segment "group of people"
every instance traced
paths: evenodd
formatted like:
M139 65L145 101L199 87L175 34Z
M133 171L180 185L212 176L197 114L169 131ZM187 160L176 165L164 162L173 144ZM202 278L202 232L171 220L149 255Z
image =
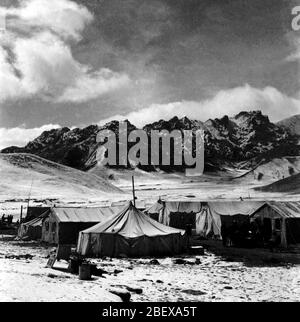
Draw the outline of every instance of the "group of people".
M221 231L223 246L227 247L234 246L239 246L246 235L243 232L244 228L243 230L244 225L239 226L236 220L233 220L232 224L222 224L221 229Z
M5 223L10 225L11 223L12 225L13 219L13 215L7 215L7 216L4 214L3 213L1 220L2 223Z
M237 220L233 219L232 223L228 225L222 225L221 230L222 239L224 247L232 246L251 247L255 247L266 246L272 248L280 245L281 239L280 235L280 231L272 231L271 227L263 224L260 221L253 218L250 222L246 221L239 224Z

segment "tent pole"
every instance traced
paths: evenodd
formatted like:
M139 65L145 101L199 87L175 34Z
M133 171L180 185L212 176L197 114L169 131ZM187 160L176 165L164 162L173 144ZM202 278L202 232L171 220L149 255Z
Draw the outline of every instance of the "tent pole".
M133 202L134 208L136 206L135 199L136 201L135 191L134 176L132 176L132 188L133 198Z
M23 208L23 205L21 205L20 219L20 225L22 222Z
M33 177L32 179L30 189L28 197L27 208L27 217L28 215L28 211L30 200L32 190L33 182Z

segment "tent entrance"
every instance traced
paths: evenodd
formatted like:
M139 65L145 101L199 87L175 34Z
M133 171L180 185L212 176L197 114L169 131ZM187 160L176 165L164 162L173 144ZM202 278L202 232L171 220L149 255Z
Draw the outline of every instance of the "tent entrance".
M290 244L299 244L300 242L300 219L298 218L290 218L286 220L286 225L287 239L287 243Z
M176 212L172 212L170 215L170 221L169 226L174 228L181 229L186 229L188 225L192 227L192 229L195 229L196 227L196 214L194 213L188 213Z
M263 220L263 224L262 231L263 239L266 241L271 239L272 235L272 222L270 218L264 218Z

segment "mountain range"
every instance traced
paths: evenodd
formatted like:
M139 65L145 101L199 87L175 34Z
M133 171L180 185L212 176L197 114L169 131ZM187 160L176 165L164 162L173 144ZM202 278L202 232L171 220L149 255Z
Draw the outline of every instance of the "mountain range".
M295 116L277 123L272 123L267 116L260 111L252 111L250 112L241 112L233 117L225 116L221 118L210 119L205 122L190 119L186 117L182 118L174 117L168 121L162 120L147 125L143 127L150 139L151 130L178 130L182 131L189 130L196 131L200 129L204 130L205 152L205 171L221 170L225 165L240 169L251 169L262 163L266 163L275 158L300 156L300 115ZM96 157L100 144L96 142L97 133L102 130L109 130L116 133L118 144L119 121L112 121L102 126L92 125L81 129L77 128L72 129L65 127L44 132L24 147L10 147L3 149L1 153L28 153L68 166L85 171L91 169L97 164ZM170 166L160 166L156 168L152 166L137 166L148 171L160 170L171 171L175 170L182 171L188 166L184 165L175 167L171 162ZM128 132L138 129L127 120ZM128 164L127 168L131 168L136 166ZM121 168L117 164L114 168ZM128 149L134 144L129 144Z

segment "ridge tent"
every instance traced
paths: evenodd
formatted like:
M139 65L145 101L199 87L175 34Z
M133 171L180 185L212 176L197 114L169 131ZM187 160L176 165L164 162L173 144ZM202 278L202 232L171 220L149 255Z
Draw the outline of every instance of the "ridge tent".
M54 207L50 209L48 217L43 220L42 229L42 241L52 244L76 244L79 232L107 219L120 211L119 207L84 208L58 207Z
M201 212L196 215L198 222L196 222L196 229L198 234L207 237L211 233L219 235L221 238L221 227L228 227L232 225L234 218L240 225L244 222L250 223L250 219L253 218L259 219L260 224L259 224L264 236L264 240L268 242L274 233L280 236L280 247L286 247L290 244L295 244L300 243L300 202L280 202L276 201L266 202L262 202L250 201L252 202L238 201L231 202L229 201L224 202L207 202L208 207L205 210L204 205Z
M152 206L146 210L146 213L152 218L165 225L180 229L186 229L186 226L190 224L195 229L196 218L196 214L200 212L202 207L202 202L188 202L166 201L162 201L160 200Z
M196 234L206 238L209 237L221 238L221 228L230 227L235 220L240 226L244 223L250 223L250 218L258 218L260 221L260 226L264 231L268 230L268 236L264 236L267 241L276 230L280 235L282 247L287 247L287 245L300 243L300 202L282 202L274 201L270 202L260 201L222 201L200 202L172 202L160 200L146 210L146 213L153 218L157 218L157 220L171 226L173 225L174 221L172 217L176 212L180 212L181 216L187 215L191 216L195 211L199 210L195 215L195 228ZM187 221L181 221L183 225Z
M290 244L295 244L300 243L300 202L266 202L262 207L252 214L252 217L257 219L260 221L260 225L264 227L264 231L267 235L266 238L271 237L274 232L278 232L280 236L280 246L286 247Z
M207 238L212 232L214 236L221 239L221 231L222 227L228 227L232 225L234 220L235 221L239 222L239 226L245 223L250 223L250 216L264 205L264 202L250 201L217 201L213 202L207 202L207 210L205 213L205 207L201 212L197 214L197 220L200 220L197 223L197 233ZM206 226L202 224L203 222L203 214L207 215L206 216ZM202 218L202 222L200 221Z
M46 210L42 215L27 222L21 224L18 230L18 236L22 239L27 238L25 239L37 240L42 238L42 227L43 221L48 215L50 210Z
M179 254L183 252L187 249L187 239L184 231L163 225L150 218L133 206L131 201L121 212L104 222L96 225L90 228L80 232L78 241L77 250L78 253L85 256L95 256L100 257L105 256L116 257L124 255L130 257L155 256L159 256Z
M227 226L231 225L234 219L240 222L248 221L250 220L249 216L258 209L263 206L264 202L257 202L253 201L249 202L245 201L203 202L184 202L164 201L160 200L145 211L149 216L166 225L178 228L186 228L186 224L191 224L197 235L204 237L210 237L221 238L221 229L222 225Z

